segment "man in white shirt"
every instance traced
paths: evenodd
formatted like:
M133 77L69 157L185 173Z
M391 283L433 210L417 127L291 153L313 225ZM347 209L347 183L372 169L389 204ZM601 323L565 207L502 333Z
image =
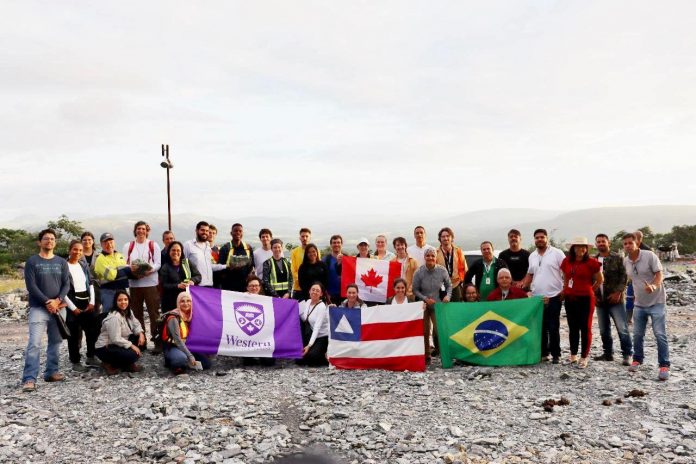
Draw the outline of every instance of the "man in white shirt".
M213 264L211 247L208 241L209 225L206 221L200 221L196 226L196 239L187 241L184 245L184 255L199 271L201 275L201 281L199 286L208 287L213 287L213 272L223 270L227 267L223 264Z
M156 242L148 238L151 228L145 221L137 221L134 226L134 232L135 240L125 244L123 248L123 254L127 262L134 270L135 279L129 279L131 310L143 328L145 328L143 303L147 308L150 324L150 333L151 339L157 334L157 321L159 317L159 311L160 301L158 289L158 272L161 266L161 249ZM155 352L161 351L161 347L155 346Z
M529 270L524 280L523 289L531 285L532 296L542 296L544 300L544 310L542 328L542 361L548 361L551 355L554 364L559 364L561 355L560 340L560 316L564 284L563 275L560 267L565 257L564 253L559 249L549 245L547 230L538 228L534 233L534 240L536 249L529 257Z
M415 244L408 247L407 250L408 255L414 259L415 259L419 266L421 266L425 264L424 254L425 250L428 246L426 242L426 232L424 226L416 226L414 232Z
M273 238L271 230L264 228L259 231L259 238L262 246L253 251L254 256L255 270L256 275L261 279L263 278L263 265L266 260L270 259L273 255L271 244Z

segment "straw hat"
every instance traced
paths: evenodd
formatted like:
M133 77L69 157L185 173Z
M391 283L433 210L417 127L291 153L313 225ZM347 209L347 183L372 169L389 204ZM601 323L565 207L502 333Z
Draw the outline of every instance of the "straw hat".
M566 248L569 249L573 246L576 245L583 245L588 247L589 248L593 246L593 244L589 243L587 238L585 237L576 237L571 240L567 242L566 243Z

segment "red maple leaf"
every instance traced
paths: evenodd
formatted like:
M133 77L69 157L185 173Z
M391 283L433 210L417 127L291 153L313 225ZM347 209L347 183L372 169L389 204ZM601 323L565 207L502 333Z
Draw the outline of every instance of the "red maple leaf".
M361 279L366 287L377 287L383 282L383 277L376 272L373 267L367 273L361 275Z

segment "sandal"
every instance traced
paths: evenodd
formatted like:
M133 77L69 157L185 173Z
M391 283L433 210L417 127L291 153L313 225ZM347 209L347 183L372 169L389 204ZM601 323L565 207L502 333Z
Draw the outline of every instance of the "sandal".
M578 362L577 357L576 355L571 355L566 362L566 364L570 365L579 363Z
M584 369L588 367L588 358L581 358L577 366L580 369Z

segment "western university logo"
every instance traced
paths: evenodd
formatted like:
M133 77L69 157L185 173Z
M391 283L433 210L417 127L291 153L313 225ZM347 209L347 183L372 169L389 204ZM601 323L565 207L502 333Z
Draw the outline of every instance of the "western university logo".
M517 324L507 319L492 311L488 311L480 317L450 337L454 341L467 349L472 353L488 357L504 349L516 340L528 332L528 328Z
M252 336L256 334L263 328L265 321L263 306L259 304L244 302L235 302L233 308L234 306L235 319L241 330L249 336Z

